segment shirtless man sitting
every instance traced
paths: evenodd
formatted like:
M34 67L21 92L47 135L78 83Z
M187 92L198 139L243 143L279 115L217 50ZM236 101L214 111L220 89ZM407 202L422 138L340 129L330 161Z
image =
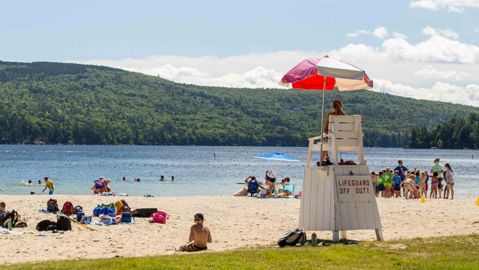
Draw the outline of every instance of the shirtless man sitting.
M189 240L190 243L186 245L180 247L178 251L182 251L191 252L198 251L207 250L207 243L212 243L212 238L208 227L203 225L204 221L204 217L202 213L197 213L194 217L195 224L191 226Z

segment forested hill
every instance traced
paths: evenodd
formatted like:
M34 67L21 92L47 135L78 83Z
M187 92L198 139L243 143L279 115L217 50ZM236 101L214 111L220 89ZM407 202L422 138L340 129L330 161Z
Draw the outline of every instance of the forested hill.
M321 92L317 91L274 89L237 89L179 84L161 78L105 67L74 64L37 62L31 63L0 62L0 143L125 144L222 145L261 145L306 146L308 137L319 135ZM412 99L366 91L341 92L329 90L326 103L329 111L332 100L338 98L342 100L346 114L362 114L366 146L404 146L408 144L408 132L412 127L421 126L432 128L456 116L468 115L479 110L473 107Z
M439 125L433 129L429 130L424 126L413 128L411 131L408 147L413 148L432 148L430 147L453 149L462 149L466 148L471 149L479 149L479 114L475 113L472 113L468 116L455 117L444 123Z

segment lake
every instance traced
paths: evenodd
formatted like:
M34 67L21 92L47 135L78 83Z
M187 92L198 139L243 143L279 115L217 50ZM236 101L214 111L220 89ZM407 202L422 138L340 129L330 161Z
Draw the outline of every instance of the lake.
M111 186L114 192L132 195L143 195L149 192L155 196L231 195L244 186L238 184L251 174L264 181L264 174L266 170L275 168L276 162L254 158L257 156L273 152L282 152L301 161L299 162L278 162L278 178L290 177L292 183L297 185L296 191L300 190L307 153L307 147L245 147L177 146L91 146L69 145L0 145L0 194L28 194L32 191L40 194L45 185L27 186L23 184L31 180L35 183L46 176L51 179L55 186L55 194L92 194L93 181L101 176L112 180ZM394 169L398 159L402 159L406 167L429 171L435 157L441 158L441 164L450 163L455 173L456 180L455 189L456 195L465 196L479 196L479 150L456 150L377 148L365 148L364 154L370 169L377 171L388 166ZM344 160L358 160L355 153L343 152L342 156ZM167 181L163 182L157 181L163 174ZM133 177L141 178L141 182L132 182ZM312 160L319 160L319 152ZM171 176L175 176L176 182L171 182ZM121 177L126 177L128 181L121 181Z

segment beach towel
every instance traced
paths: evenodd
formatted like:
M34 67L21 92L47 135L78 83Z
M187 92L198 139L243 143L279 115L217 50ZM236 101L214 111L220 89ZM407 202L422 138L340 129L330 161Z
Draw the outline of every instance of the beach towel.
M0 235L7 234L21 235L25 233L24 232L20 232L10 231L9 230L4 228L0 228Z

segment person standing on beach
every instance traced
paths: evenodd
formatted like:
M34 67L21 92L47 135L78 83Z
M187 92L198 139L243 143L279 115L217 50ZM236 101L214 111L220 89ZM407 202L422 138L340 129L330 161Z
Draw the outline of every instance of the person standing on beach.
M375 196L378 197L378 177L375 172L376 171L372 171L370 174L371 180L373 185L374 193L375 191Z
M406 172L408 171L408 168L403 166L403 162L402 160L398 160L398 166L393 170L395 171L399 171L399 174L398 174L401 178L401 182L405 180L406 176ZM403 194L404 192L405 191L403 187ZM401 194L400 195L401 197Z
M43 189L42 194L48 187L49 191L49 195L52 195L54 192L54 188L55 188L53 184L48 178L49 177L45 177L44 179L45 181L45 185L46 183L44 190Z
M377 190L377 198L379 195L379 193L381 193L381 197L385 197L385 185L384 185L386 181L384 177L384 172L380 170L377 182L378 183Z
M441 195L443 188L442 182L443 178L443 172L444 172L443 168L439 163L440 159L438 158L437 157L434 161L434 165L431 168L431 172L433 175L435 171L436 172L438 173L437 180L438 178L438 186L439 194L439 198L441 198ZM444 191L444 195L445 197L445 192L447 191Z
M203 225L204 221L204 215L200 213L196 213L194 217L194 222L195 224L191 226L190 231L189 242L193 242L186 245L180 247L178 251L191 252L198 251L207 250L207 243L212 243L212 239L211 234L208 228Z
M401 177L399 175L399 171L397 170L394 171L393 182L393 187L394 193L396 198L400 197L400 192L401 188L400 187L401 181Z
M446 181L447 187L446 192L447 190L446 196L445 194L445 199L448 199L450 193L451 195L451 200L453 199L454 193L453 186L454 188L454 173L449 163L446 163L445 166L446 170L444 174L444 177Z

